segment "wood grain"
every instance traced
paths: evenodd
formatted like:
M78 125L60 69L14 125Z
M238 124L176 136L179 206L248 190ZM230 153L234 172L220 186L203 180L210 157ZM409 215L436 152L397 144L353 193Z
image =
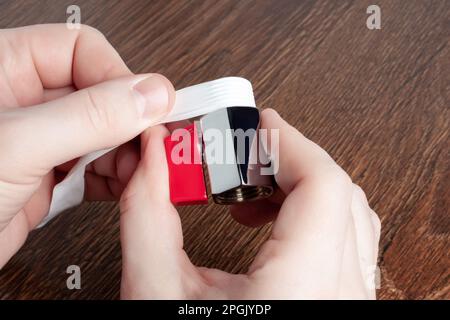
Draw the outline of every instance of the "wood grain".
M252 81L259 107L274 107L291 123L307 136L325 148L366 192L370 203L382 220L382 236L380 248L381 286L377 296L382 299L398 298L417 299L450 298L450 261L449 252L450 208L449 131L450 56L449 50L450 2L445 0L309 1L292 0L218 1L79 1L83 22L100 29L117 49L134 72L159 72L165 74L177 88L228 75L244 76ZM59 217L45 228L32 232L26 244L0 273L0 299L74 299L115 299L119 297L121 259L119 237L119 213L115 203L92 203L82 205ZM181 210L186 249L196 265L221 268L233 272L245 271L260 246L268 236L270 226L251 230L234 222L223 207L211 205L206 207L192 207ZM0 28L52 22L66 22L65 10L72 1L16 1L0 1ZM373 31L366 29L366 9L373 1L382 9L382 30ZM69 291L66 287L66 266L77 263L82 269L82 290Z

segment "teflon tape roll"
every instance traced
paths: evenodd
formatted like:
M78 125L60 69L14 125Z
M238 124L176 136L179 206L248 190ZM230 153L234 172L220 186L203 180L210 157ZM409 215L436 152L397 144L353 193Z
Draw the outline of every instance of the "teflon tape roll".
M246 79L238 77L226 77L184 88L176 91L175 103L170 113L157 124L173 122L193 118L224 108L231 106L256 107L252 86L250 82ZM96 151L83 156L79 160L63 180L54 187L49 212L41 223L38 228L43 226L59 214L64 211L79 204L83 201L85 184L84 177L86 166L103 155L114 149L114 147L109 149Z

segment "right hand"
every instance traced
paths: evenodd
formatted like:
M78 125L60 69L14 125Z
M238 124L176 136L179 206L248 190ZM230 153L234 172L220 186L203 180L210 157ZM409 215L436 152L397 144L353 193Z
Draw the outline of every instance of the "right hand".
M368 204L364 193L332 159L324 150L306 138L286 122L274 110L264 110L262 114L262 128L279 130L279 154L271 155L279 160L279 170L275 177L281 191L275 198L233 206L231 213L235 219L247 225L257 226L275 219L271 236L261 249L246 274L230 274L221 270L197 267L192 264L183 248L183 237L179 215L169 199L168 175L163 140L168 133L165 127L159 126L148 129L142 136L141 162L121 198L121 237L123 256L121 296L126 299L318 299L354 298L359 299L376 298L373 274L376 268L380 230L380 221Z

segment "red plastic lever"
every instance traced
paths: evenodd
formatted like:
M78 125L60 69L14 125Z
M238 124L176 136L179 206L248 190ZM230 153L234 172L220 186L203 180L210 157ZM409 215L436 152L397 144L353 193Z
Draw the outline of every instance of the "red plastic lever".
M167 137L164 141L169 173L170 197L171 202L175 205L184 205L207 204L208 200L204 178L201 153L200 152L201 145L198 138L197 128L195 123L185 128L184 132L180 135L178 140L173 141L173 135ZM190 148L190 155L183 154L187 148ZM182 145L176 149L177 153L173 152L174 148L181 143ZM179 161L181 157L185 161ZM179 159L174 159L175 156ZM188 144L185 142L191 142Z

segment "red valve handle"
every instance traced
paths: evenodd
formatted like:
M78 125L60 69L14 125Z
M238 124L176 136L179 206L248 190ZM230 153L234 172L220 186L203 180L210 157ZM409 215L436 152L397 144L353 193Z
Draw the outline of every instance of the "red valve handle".
M170 199L174 205L184 205L207 204L208 200L203 171L201 151L202 145L199 141L196 123L186 127L183 134L175 141L171 140L175 137L172 135L167 137L164 141L169 173ZM174 148L181 143L185 146L177 149L178 153L174 153ZM190 150L190 157L184 157L183 151ZM173 160L180 160L180 158L185 159L182 162Z

